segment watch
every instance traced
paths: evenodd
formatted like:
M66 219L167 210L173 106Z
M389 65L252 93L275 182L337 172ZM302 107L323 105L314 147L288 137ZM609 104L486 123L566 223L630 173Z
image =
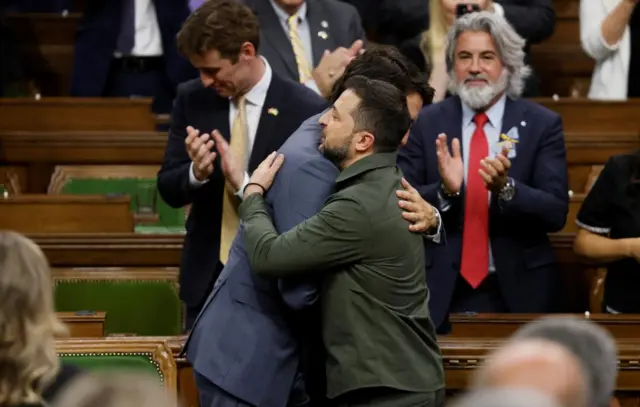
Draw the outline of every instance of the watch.
M515 183L513 179L512 178L508 178L506 184L503 186L498 195L499 199L503 201L507 202L512 200L515 194Z
M459 191L455 193L451 193L448 191L446 189L443 182L441 182L440 185L440 192L443 198L448 199L456 198L460 196L460 191Z

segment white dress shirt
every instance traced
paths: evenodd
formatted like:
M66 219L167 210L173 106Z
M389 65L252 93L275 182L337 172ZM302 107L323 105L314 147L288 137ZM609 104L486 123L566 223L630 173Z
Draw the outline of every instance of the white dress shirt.
M245 97L246 103L246 114L247 128L245 132L249 149L246 157L250 157L255 139L266 97L272 78L272 71L269 64L266 59L262 58L265 67L265 71L262 77L254 87L246 93ZM233 128L233 123L238 112L237 106L229 99L230 106L229 109L229 128ZM193 170L193 162L189 172L190 184L193 188L205 184L209 180L200 181L195 178ZM243 184L236 194L239 198L242 198L242 193L249 180L248 172L245 171L245 175Z
M484 126L484 130L488 146L489 157L494 157L498 151L496 146L500 140L500 136L502 129L502 125L506 101L506 97L504 94L491 108L486 111L488 121ZM474 110L462 103L462 150L464 170L464 180L466 185L469 176L468 172L469 166L468 164L471 139L476 129L475 123L473 119L476 114ZM444 213L450 209L450 204L445 198L438 194L441 209ZM491 248L489 246L489 272L494 272L495 268ZM470 175L480 177L479 173ZM489 202L491 199L491 193L489 193Z
M163 54L161 34L157 18L155 7L153 0L134 0L135 16L135 29L134 46L130 55L141 57L145 57L162 56ZM117 52L113 55L116 57L123 57Z

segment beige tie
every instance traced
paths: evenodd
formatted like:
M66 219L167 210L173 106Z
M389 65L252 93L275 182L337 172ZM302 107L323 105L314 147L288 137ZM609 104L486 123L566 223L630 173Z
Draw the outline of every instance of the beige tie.
M312 73L303 44L299 35L298 26L298 17L295 15L288 18L289 34L290 39L295 57L299 75L299 79L301 83L305 83L310 78Z
M240 201L235 192L234 188L227 182L223 194L223 205L221 229L220 250L220 261L226 265L231 244L237 232L239 221L238 208ZM236 101L237 113L231 129L230 148L232 152L243 165L246 169L247 157L246 114L246 101L243 96Z

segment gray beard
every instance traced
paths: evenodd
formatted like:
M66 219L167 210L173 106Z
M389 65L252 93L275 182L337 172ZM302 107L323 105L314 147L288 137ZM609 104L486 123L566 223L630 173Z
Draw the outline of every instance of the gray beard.
M477 111L484 110L495 98L506 90L508 86L509 75L507 70L505 69L500 76L498 82L479 87L476 86L472 87L464 85L464 80L456 83L453 79L453 75L451 75L452 79L450 83L450 92L458 95L463 103L473 110Z

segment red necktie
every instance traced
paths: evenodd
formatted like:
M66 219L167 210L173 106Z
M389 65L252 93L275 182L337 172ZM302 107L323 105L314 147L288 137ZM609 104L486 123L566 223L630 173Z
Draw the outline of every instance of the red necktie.
M488 275L489 249L489 233L488 229L489 213L488 192L482 178L478 173L481 168L480 161L488 156L489 150L483 126L488 120L486 113L480 113L473 116L476 127L471 139L468 163L468 170L465 194L465 202L462 247L461 274L473 288L477 288Z

